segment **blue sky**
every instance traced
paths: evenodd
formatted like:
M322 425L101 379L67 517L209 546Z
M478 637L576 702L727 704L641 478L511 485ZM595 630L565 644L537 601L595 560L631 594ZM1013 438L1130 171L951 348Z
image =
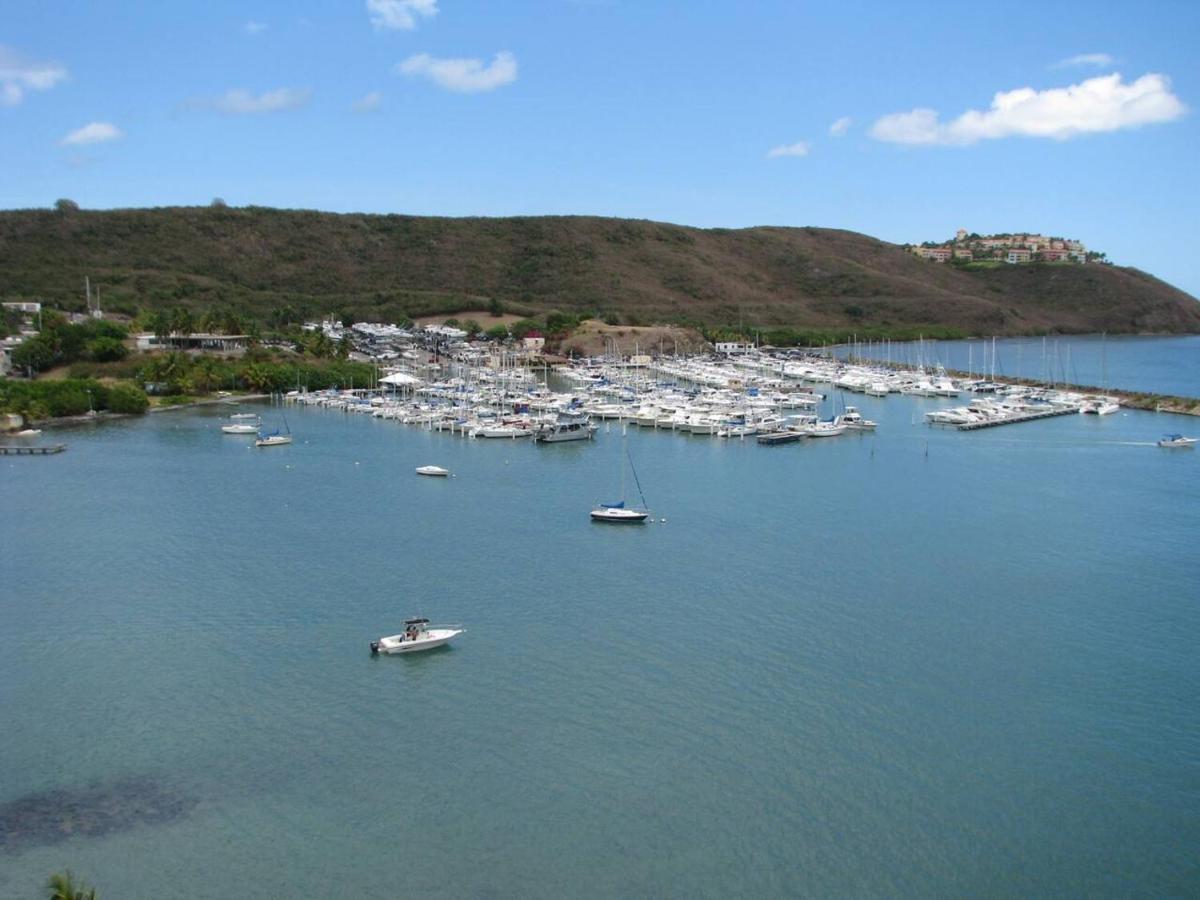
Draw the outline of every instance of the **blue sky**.
M1071 236L1200 296L1200 192L1197 188L1200 2L928 4L587 0L368 0L272 2L65 3L9 3L0 26L0 208L47 206L66 196L89 208L205 204L218 195L233 204L437 215L586 214L641 217L700 226L813 225L852 229L897 242L939 239L962 227L981 232L1027 230ZM840 119L851 120L839 136L829 130Z

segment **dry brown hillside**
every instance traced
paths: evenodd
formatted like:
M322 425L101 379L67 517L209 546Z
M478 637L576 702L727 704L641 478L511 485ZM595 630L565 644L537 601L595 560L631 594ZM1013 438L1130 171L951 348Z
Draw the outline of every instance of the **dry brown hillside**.
M365 318L453 314L499 302L512 312L592 313L633 325L662 322L894 332L930 327L978 335L1041 331L1200 332L1200 303L1181 291L1138 270L1098 265L1035 265L966 270L917 259L900 247L854 232L817 228L698 229L654 222L590 217L448 218L346 214L252 208L163 208L107 211L0 211L0 295L5 299L39 297L58 305L81 306L83 276L100 285L105 307L130 313L141 307L226 305L267 320L281 308L300 315L346 313Z

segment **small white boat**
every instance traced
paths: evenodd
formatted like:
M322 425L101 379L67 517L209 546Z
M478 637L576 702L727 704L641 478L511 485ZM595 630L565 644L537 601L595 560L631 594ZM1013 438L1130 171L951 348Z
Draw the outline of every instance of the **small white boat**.
M1186 437L1180 434L1169 434L1164 436L1157 443L1159 447L1170 448L1192 448L1197 442L1197 438Z
M16 432L13 436L18 437L36 437L42 433L41 429L31 429L27 428Z
M422 617L405 620L405 631L400 634L384 637L370 643L371 653L399 654L431 649L445 644L465 630L458 626L431 627L428 619Z
M591 520L600 522L632 524L644 522L650 513L646 510L627 508L623 501L616 504L601 504L590 512Z
M847 406L843 414L835 418L834 423L843 425L847 428L853 430L874 430L878 424L873 421L865 419L855 406Z
M236 414L232 414L229 418L232 420L256 420L260 417L254 413L238 413Z
M417 474L425 476L440 477L446 477L450 475L449 470L439 466L433 465L419 466L415 470Z
M226 434L257 434L259 430L259 426L255 424L241 423L235 423L221 426L221 431Z

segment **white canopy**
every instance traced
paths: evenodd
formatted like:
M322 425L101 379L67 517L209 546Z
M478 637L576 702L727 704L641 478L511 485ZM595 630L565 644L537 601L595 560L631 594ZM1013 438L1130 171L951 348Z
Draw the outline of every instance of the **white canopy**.
M421 380L415 376L402 372L397 372L379 379L379 383L395 386L410 386L420 384Z

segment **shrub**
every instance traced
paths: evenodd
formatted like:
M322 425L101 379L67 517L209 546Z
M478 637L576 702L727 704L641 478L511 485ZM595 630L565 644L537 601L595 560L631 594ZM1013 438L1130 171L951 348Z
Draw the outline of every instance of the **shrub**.
M144 391L132 384L122 383L114 386L108 390L107 405L109 410L115 413L141 414L146 412L149 405L149 401Z

